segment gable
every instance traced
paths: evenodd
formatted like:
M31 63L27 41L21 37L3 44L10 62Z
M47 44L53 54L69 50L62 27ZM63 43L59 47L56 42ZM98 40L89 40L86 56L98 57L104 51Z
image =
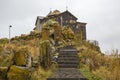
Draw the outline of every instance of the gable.
M76 17L67 10L66 11L60 14L60 16L66 17L67 15L70 19L71 18L75 20L77 20L77 17Z
M38 24L36 23L40 20L44 19L44 17L42 16L37 16L37 18L35 24L36 25Z

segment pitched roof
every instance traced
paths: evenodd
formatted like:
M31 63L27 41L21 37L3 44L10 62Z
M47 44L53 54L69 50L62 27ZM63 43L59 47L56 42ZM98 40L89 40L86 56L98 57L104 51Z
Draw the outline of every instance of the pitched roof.
M77 24L82 24L86 25L88 23L82 22L77 22Z
M61 13L59 10L55 10L52 12L51 10L46 17L41 16L37 16L37 18L35 24L36 26L38 19L43 20L49 17L49 16L53 16L56 15L57 16L67 13L72 16L77 20L77 17L76 17L71 13L67 10Z
M37 18L41 19L45 18L42 16L37 16Z
M58 15L61 15L67 13L71 15L72 16L77 20L77 17L76 17L71 13L67 10L61 13L59 10L55 10L52 12L51 10L46 17Z
M71 13L67 10L63 12L59 15L65 14L63 13L68 13L69 14L75 18L77 21L77 17L76 17Z
M46 17L41 16L37 16L37 18L35 24L36 25L39 18L41 20L45 18Z

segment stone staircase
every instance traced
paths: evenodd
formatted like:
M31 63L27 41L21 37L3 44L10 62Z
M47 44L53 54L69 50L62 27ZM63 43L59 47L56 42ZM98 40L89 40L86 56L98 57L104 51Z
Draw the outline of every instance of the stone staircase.
M79 64L79 58L77 56L77 50L71 47L67 47L60 49L59 54L60 52L60 54L58 58L58 64L59 68L77 68Z
M84 78L77 68L78 68L79 64L79 58L77 56L77 50L72 46L67 46L65 47L60 49L59 52L60 53L58 59L58 69L55 73L54 71L53 74L48 78L46 79L49 80L86 80L86 78Z

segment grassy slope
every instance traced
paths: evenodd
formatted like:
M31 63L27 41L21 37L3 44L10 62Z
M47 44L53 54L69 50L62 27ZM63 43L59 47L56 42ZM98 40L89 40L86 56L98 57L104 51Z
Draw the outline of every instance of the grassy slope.
M80 36L79 35L81 34L75 35L79 38L77 38L73 41L75 45L79 52L78 55L80 59L80 70L83 74L88 80L120 80L120 68L119 70L120 64L120 59L117 51L112 52L114 53L109 53L114 56L114 58L103 54L100 52L100 48L97 46L95 46L86 41L82 41ZM13 52L15 49L16 51L18 47L28 47L28 49L31 53L34 60L37 60L39 58L37 57L39 54L39 48L40 34L42 33L36 32L32 32L28 35L24 35L17 37L13 38L11 43L9 46L7 39L0 39L0 66L8 66L12 63L11 62L13 56ZM40 80L42 80L46 79L46 78L49 74L50 76L51 70L46 71L41 68L39 68L37 72L36 70L33 74L33 78L37 78L36 80L39 80L38 78L41 77L41 79ZM42 76L37 76L37 75L41 75Z

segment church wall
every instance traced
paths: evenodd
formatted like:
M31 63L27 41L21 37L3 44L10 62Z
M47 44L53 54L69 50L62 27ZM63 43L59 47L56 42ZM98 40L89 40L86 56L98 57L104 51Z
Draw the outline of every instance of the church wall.
M38 30L41 30L42 27L44 22L48 20L49 19L54 19L59 22L60 26L61 24L61 16L62 18L62 26L67 26L71 27L71 28L74 32L75 34L79 32L82 32L82 36L83 40L86 40L86 23L77 22L77 19L68 12L64 12L66 13L62 13L59 15L49 16L49 17L43 20L42 21L41 23L39 19L36 26L37 31Z

